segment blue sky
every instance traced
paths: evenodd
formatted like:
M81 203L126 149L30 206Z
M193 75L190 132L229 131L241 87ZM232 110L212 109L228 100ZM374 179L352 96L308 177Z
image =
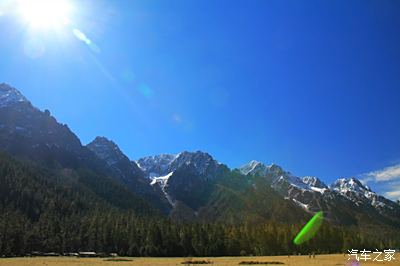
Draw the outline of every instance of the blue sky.
M328 183L339 177L356 176L375 183L382 193L394 192L391 198L400 197L400 175L396 169L400 169L400 16L400 1L388 1L214 1L107 1L71 0L70 24L54 29L32 29L11 6L12 0L6 0L0 8L0 80L16 87L40 109L48 108L58 120L69 125L85 145L98 135L113 139L131 159L153 154L200 150L206 151L232 168L254 159L268 163L276 162L297 175L316 175ZM386 171L390 167L391 179L382 181L376 173Z

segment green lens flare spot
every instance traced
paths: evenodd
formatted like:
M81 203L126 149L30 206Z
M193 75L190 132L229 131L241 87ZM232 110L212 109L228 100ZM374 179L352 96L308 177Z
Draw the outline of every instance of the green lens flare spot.
M294 244L299 245L309 240L314 237L316 233L322 224L323 218L323 212L321 211L317 213L309 220L309 221L301 230L297 235L294 240Z

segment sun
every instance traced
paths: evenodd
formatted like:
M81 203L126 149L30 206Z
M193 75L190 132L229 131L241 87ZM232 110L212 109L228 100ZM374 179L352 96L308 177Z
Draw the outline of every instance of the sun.
M66 0L20 0L18 3L21 16L29 23L29 25L35 28L51 28L61 26L69 23L69 17L71 10L71 4Z

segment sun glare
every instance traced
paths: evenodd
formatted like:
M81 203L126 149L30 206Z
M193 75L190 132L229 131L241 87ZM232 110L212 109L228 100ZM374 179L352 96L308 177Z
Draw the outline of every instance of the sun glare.
M55 27L63 25L68 24L69 20L69 16L71 11L71 7L70 3L66 0L19 0L19 9L22 16L32 27L39 28L46 28Z

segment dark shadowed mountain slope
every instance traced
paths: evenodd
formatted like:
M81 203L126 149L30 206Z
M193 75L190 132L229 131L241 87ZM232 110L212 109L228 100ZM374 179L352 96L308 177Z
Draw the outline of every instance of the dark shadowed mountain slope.
M144 181L144 172L138 167L136 163L130 161L128 157L124 154L114 142L104 137L96 137L93 141L86 146L88 148L95 153L98 158L105 161L107 165L117 171L121 178L122 179L127 179L131 176L136 176L136 179L140 179Z
M306 213L293 202L285 200L280 194L273 190L265 180L261 178L255 178L251 181L236 171L232 171L219 181L216 185L206 204L198 211L198 217L202 220L208 222L216 221L223 223L229 223L233 224L246 222L251 223L262 223L266 221L274 221L280 223L284 223L291 224L304 222L311 215Z
M35 107L23 97L19 91L5 84L0 84L0 149L8 152L20 158L29 159L48 167L55 168L70 168L89 167L100 172L107 172L107 170L91 151L82 145L78 137L65 125L61 124L52 116L48 110L43 112Z
M112 176L121 183L136 194L141 196L147 201L161 210L165 213L168 213L170 209L170 205L167 200L166 200L162 191L158 186L151 186L143 171L139 168L135 162L129 160L129 159L119 148L115 143L104 137L98 137L86 146L95 153L97 157L105 163L112 172Z
M109 200L115 200L123 205L130 206L130 202L136 202L145 209L140 210L146 212L152 212L152 206L142 198L129 191L127 187L119 181L115 174L114 170L101 160L91 151L87 148L81 145L80 141L72 131L65 125L58 123L56 119L50 115L49 111L42 112L36 108L22 96L19 91L5 84L0 84L0 150L7 152L19 159L29 161L36 164L39 167L47 169L52 174L56 176L63 173L73 176L77 176L76 180L81 185L85 186L102 198L110 197Z
M0 201L2 210L18 211L27 217L30 221L38 221L47 211L54 211L58 212L60 216L64 217L75 214L84 214L92 211L96 209L109 210L113 209L128 210L133 210L140 214L155 215L157 212L151 210L146 202L142 200L110 179L103 178L96 175L92 172L85 170L74 171L66 169L58 172L39 167L33 163L25 161L19 161L0 151Z

